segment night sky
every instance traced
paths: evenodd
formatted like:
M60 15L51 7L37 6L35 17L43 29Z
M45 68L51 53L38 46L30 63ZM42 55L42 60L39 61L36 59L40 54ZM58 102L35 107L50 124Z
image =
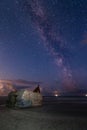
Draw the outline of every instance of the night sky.
M71 90L75 89L73 88L87 89L87 0L0 0L0 79L23 79L31 81L39 81L43 83L47 83L51 84L52 83L51 87L62 88L64 87Z

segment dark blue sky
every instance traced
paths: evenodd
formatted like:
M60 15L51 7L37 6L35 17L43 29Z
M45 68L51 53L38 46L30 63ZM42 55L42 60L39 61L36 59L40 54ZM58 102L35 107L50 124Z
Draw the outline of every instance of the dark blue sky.
M57 81L62 83L66 83L70 80L69 86L72 82L72 81L76 82L76 86L80 86L80 88L84 86L87 87L87 0L32 0L0 0L0 79L22 79L38 81L47 82L53 82Z

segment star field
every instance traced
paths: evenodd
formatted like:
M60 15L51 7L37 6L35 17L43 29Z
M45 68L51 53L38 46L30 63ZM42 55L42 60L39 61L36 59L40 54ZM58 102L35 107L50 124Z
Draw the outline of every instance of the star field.
M85 89L87 89L87 80L86 82L87 74L87 19L87 0L84 1L82 0L30 0L2 0L0 2L0 79L17 79L22 78L22 79L39 81L46 82L53 82L56 80L60 82L64 86L68 89L72 89L77 88L84 86Z

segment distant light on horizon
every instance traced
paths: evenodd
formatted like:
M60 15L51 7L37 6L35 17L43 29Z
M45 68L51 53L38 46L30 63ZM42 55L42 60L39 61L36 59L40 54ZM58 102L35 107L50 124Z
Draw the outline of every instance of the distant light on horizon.
M56 94L53 96L57 97L60 95Z
M59 92L58 90L55 90L53 93L54 96L57 97L58 97L60 93Z
M87 97L87 94L84 95Z

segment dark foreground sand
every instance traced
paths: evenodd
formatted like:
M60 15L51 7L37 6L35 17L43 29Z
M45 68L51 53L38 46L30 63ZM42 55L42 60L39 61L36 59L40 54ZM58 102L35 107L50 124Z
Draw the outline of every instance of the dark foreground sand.
M0 130L87 130L87 111L86 109L87 107L82 105L82 104L76 106L72 104L49 104L47 105L45 104L41 107L34 108L20 109L9 109L4 106L1 106L0 109Z

